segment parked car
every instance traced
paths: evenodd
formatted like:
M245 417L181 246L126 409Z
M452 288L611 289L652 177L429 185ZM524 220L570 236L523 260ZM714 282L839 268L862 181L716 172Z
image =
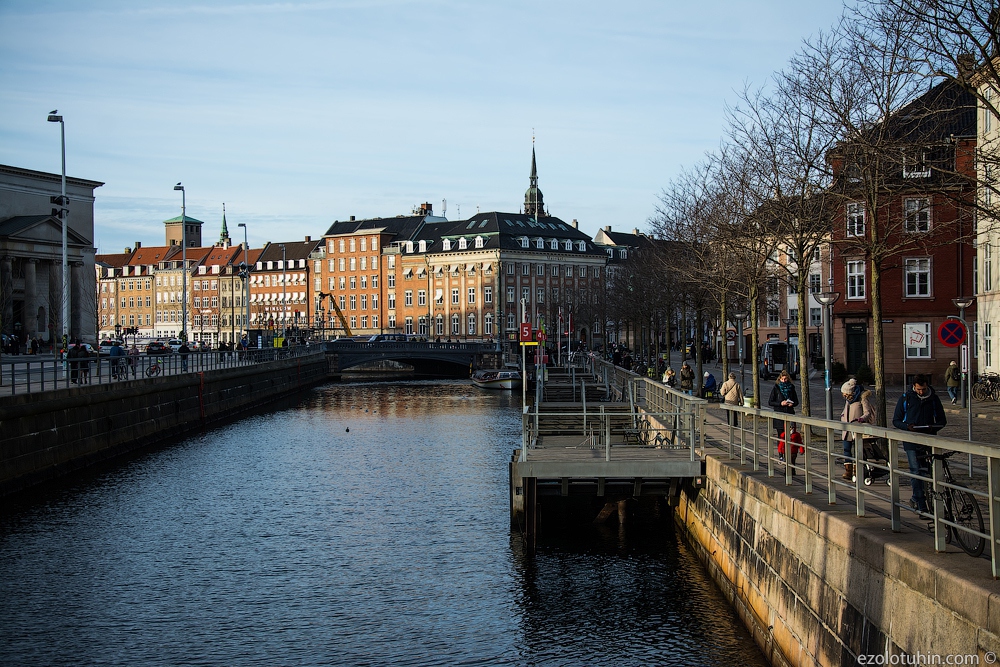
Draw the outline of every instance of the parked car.
M178 352L183 343L180 339L169 339L166 343L171 349L174 352Z
M146 347L146 354L151 356L172 354L173 349L162 341L151 341Z
M100 355L109 355L111 349L116 342L124 349L126 348L125 344L121 341L105 340L101 341L98 347Z

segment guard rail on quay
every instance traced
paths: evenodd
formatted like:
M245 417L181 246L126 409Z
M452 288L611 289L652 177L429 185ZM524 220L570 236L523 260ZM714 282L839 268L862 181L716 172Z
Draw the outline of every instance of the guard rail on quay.
M706 430L713 429L712 444L721 448L731 460L757 471L766 470L767 477L782 479L786 487L801 479L807 494L813 493L815 485L825 486L829 505L838 504L838 491L850 493L858 516L885 515L893 532L901 532L904 512L918 519L932 522L935 551L945 551L949 529L962 531L986 539L993 577L1000 578L1000 445L929 435L859 423L846 423L801 415L786 415L767 409L709 403L703 399L690 396L597 358L588 360L589 371L604 384L618 400L630 401L644 412L655 414L669 413L692 416L691 438L697 438L699 454L705 456ZM979 470L985 469L985 485L973 481L973 486L946 482L942 462L934 458L929 477L910 473L905 453L901 454L903 441L928 447L935 454L952 451L977 457ZM852 482L840 476L844 459L841 433L845 431L855 434L858 444L865 438L881 438L888 443L889 461L865 461L858 445L853 456L845 460L881 473L887 479L885 484L865 484L865 474L858 473ZM980 532L945 518L944 493L945 489L956 489L972 495L978 502L984 518L984 530ZM778 459L777 449L779 439L772 426L772 419L786 419L800 425L805 451L794 466ZM927 485L928 513L917 513L909 504L911 479L920 479ZM729 418L714 426L708 422L706 408L710 405L723 411L739 413L738 426L728 425ZM867 513L866 502L879 510Z
M193 351L187 355L173 354L112 357L104 355L73 359L34 355L17 355L0 359L0 396L35 393L86 384L108 384L148 377L174 375L248 366L315 353L320 349L313 346L297 346L285 348L270 348L228 351ZM115 373L116 364L124 373Z

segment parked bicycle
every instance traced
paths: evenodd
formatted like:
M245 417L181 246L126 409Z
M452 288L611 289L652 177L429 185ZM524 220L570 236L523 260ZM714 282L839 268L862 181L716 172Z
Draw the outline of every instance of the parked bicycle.
M980 507L974 495L966 491L945 486L941 491L931 493L931 498L943 500L944 509L944 520L970 530L984 533L984 523ZM974 557L978 557L983 553L987 540L980 535L946 524L946 540L949 544L954 540L965 552ZM942 464L944 481L951 486L956 483L950 471L948 459L957 452L950 451L931 455L932 460L940 460Z
M147 377L154 377L160 374L162 370L161 365L157 362L151 359L149 365L146 367L144 372Z
M116 380L124 380L128 379L128 368L126 359L123 357L112 357L110 361L112 378Z
M994 373L981 373L977 380L972 386L971 390L972 396L975 400L984 401L989 400L996 401L1000 401L1000 374Z

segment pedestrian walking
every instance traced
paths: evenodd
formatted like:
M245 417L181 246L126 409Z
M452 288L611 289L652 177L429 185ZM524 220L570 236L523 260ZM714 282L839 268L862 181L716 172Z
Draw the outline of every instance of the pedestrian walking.
M693 395L695 374L693 370L686 361L682 365L679 375L679 382L680 390L689 395Z
M794 409L799 403L799 399L794 385L787 370L782 370L777 379L769 397L768 404L774 411L787 414L794 414ZM773 427L776 433L780 433L785 431L785 419L773 419Z
M841 421L845 423L872 423L874 416L874 410L871 403L871 392L855 379L851 378L841 386L841 393L845 403L841 416ZM845 458L845 471L842 478L848 480L853 479L857 469L856 461L864 455L863 447L856 452L855 448L856 438L854 433L844 429L842 434L843 450Z
M898 429L922 434L935 435L948 424L940 399L931 386L927 376L921 374L914 377L911 388L898 400L893 416L892 424ZM929 468L928 464L929 450L927 446L904 441L903 446L906 453L911 475L929 476ZM910 506L920 512L928 512L923 481L912 476L910 480L912 492Z
M744 406L744 398L742 388L736 378L736 373L730 372L727 380L722 385L719 390L720 395L724 404ZM739 423L739 412L734 410L727 410L727 420L730 426L738 427Z
M952 360L947 369L945 375L946 387L953 406L957 403L958 394L961 383L961 374L956 361Z

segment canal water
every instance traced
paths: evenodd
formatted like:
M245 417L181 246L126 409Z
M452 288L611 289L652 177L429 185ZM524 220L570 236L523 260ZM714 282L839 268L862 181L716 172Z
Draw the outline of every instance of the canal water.
M534 559L524 557L520 535L509 527L507 462L519 441L518 394L485 392L461 381L336 384L317 388L300 401L198 435L5 504L0 515L0 664L23 665L639 665L763 665L767 664L685 543L665 525L563 531L542 541Z

